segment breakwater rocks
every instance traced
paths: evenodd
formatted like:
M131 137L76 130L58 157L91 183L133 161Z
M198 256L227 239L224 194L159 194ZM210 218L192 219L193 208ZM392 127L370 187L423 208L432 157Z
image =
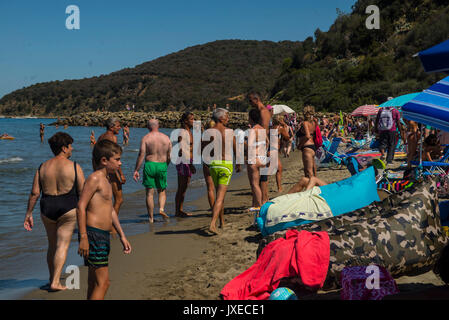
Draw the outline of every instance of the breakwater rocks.
M58 118L58 120L50 125L57 125L62 126L66 125L71 126L104 126L106 120L112 117L115 117L119 119L122 126L127 124L131 127L146 127L148 120L154 118L158 119L161 128L180 128L180 119L183 113L171 111L163 112L129 112L90 112L79 114L64 118ZM244 112L230 112L228 127L233 129L240 128L247 128L248 124L248 114ZM205 125L211 118L213 112L193 112L196 121L200 120Z

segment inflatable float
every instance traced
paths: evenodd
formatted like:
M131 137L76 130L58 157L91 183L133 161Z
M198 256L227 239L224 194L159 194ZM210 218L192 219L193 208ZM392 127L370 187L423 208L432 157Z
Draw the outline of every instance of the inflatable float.
M2 136L1 138L0 136L0 140L14 140L15 138L11 136Z

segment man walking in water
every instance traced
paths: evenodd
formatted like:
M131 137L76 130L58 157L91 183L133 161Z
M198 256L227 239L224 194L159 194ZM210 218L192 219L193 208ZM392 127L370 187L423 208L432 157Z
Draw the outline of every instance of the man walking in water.
M109 178L111 182L115 203L114 201L114 209L118 216L121 205L123 204L122 185L126 183L126 179L120 167L115 174L110 174ZM107 131L98 138L97 143L102 140L109 140L117 144L117 136L119 133L121 128L120 123L118 119L113 117L106 121L106 125ZM96 168L93 169L96 170Z
M191 216L191 213L188 213L183 210L183 205L185 197L186 191L190 182L192 175L196 173L196 169L193 164L193 135L191 130L193 127L194 120L194 116L192 112L186 111L181 118L181 128L185 130L185 135L179 138L178 142L182 142L182 139L187 139L190 141L188 145L188 151L187 148L183 151L191 153L189 157L191 163L180 163L176 165L177 174L178 180L178 187L175 198L176 210L175 215L179 217L184 217Z
M220 227L224 227L224 201L228 186L230 182L233 171L233 158L236 154L236 140L233 131L225 126L229 121L229 114L227 110L222 108L216 108L213 113L213 119L216 123L213 129L217 130L218 137L214 137L214 140L221 136L218 140L221 144L221 154L215 155L216 150L214 150L214 160L211 161L209 165L209 169L216 191L216 199L212 209L212 221L208 230L214 234L218 234L216 227L216 223L219 217L220 219ZM229 137L232 148L227 147L226 141ZM240 165L236 164L236 171L240 172Z
M157 119L152 119L148 121L147 126L150 132L142 138L139 153L137 160L133 177L136 182L140 179L139 170L145 158L145 162L143 172L143 184L146 189L146 204L150 223L154 222L153 216L154 204L154 189L157 189L159 197L159 212L166 220L168 217L164 210L166 199L167 175L167 167L170 161L170 156L172 145L168 136L160 132L159 131L159 123Z
M45 142L43 141L44 139L44 135L45 125L42 123L40 123L40 135L41 143Z

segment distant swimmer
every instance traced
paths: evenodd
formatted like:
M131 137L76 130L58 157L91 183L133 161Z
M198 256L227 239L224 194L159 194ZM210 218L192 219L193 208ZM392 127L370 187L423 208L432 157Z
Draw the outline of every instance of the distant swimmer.
M64 124L64 129L67 129L68 127L68 125L66 124Z
M44 137L45 125L42 123L40 123L40 135L41 143L43 143Z
M126 183L126 179L120 167L115 174L110 174L111 183L115 201L114 206L115 211L118 215L121 206L123 202L122 185ZM119 134L121 128L119 120L116 118L111 118L106 121L106 125L107 131L98 138L97 143L104 139L117 143L117 136L115 136Z
M49 272L49 291L65 290L67 288L61 284L60 278L64 264L66 260L68 250L76 224L76 207L85 182L83 171L78 163L69 160L73 150L72 146L73 140L71 136L63 132L57 132L48 140L51 150L55 156L41 164L35 174L24 222L24 227L27 231L31 231L34 226L33 213L33 208L41 195L40 205L41 219L45 227L48 239L47 261Z
M222 139L222 155L217 155L219 159L212 160L209 165L209 170L214 183L216 194L216 198L212 210L212 220L209 229L209 231L215 234L218 234L216 227L216 223L219 217L220 219L220 227L224 227L224 201L228 186L230 182L233 171L233 158L236 154L236 140L232 130L226 127L226 126L229 121L229 113L226 109L218 108L213 111L213 118L216 123L212 129L218 130L217 134L221 134ZM228 138L232 139L232 148L226 148L226 141ZM236 172L240 172L240 165L236 164Z
M94 136L94 132L92 129L90 137L90 145L93 146L96 144L95 135Z
M7 140L14 140L15 138L6 133L5 133L1 135L0 134L0 139Z
M154 208L154 189L157 189L159 197L159 212L166 220L168 216L165 212L167 177L167 168L170 161L170 154L172 149L172 145L168 136L160 132L159 131L159 123L157 119L152 119L148 121L147 126L150 132L142 138L139 153L137 160L133 177L136 182L140 179L139 170L145 158L145 162L143 170L143 184L146 189L146 199L147 211L149 215L150 224L154 222L153 214Z
M123 145L125 145L125 146L129 144L129 133L130 135L129 127L128 123L126 123L123 129Z
M175 198L176 211L175 215L177 216L184 217L191 216L191 213L188 213L183 210L183 205L185 197L186 191L190 182L192 175L196 173L196 169L193 164L193 135L191 129L193 128L194 116L192 112L187 111L182 115L181 120L181 128L184 129L186 134L185 139L189 139L189 144L188 149L184 152L188 152L190 161L189 163L180 163L176 165L177 174L178 182L178 187ZM178 142L181 142L184 137L179 137Z

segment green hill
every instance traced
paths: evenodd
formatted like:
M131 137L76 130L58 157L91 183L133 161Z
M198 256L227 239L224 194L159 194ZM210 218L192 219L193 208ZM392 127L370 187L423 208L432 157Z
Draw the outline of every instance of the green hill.
M116 111L123 110L127 104L136 106L136 111L182 110L186 107L199 110L203 110L215 103L222 107L228 102L232 110L246 110L247 105L241 101L241 95L251 88L257 89L268 95L280 73L283 60L292 55L294 50L299 47L300 42L285 41L281 42L230 40L223 40L187 48L181 51L144 63L133 68L128 68L102 76L78 80L70 80L41 83L5 95L0 101L0 114L11 115L68 115L97 110Z
M316 29L315 38L310 37L304 41L291 57L284 61L282 74L271 91L271 102L284 102L298 110L306 104L311 104L321 111L351 111L363 104L380 104L392 96L421 91L433 83L443 78L446 74L425 74L418 58L413 55L449 38L449 1L411 0L400 1L368 0L359 0L352 8L352 12L347 14L340 12L338 17L327 33ZM369 15L364 12L369 5L377 5L380 10L380 30L368 30L364 24Z

